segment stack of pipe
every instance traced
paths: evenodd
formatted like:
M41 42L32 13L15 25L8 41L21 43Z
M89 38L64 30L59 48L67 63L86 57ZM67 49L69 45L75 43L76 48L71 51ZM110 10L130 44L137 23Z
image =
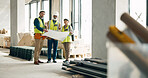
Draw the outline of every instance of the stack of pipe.
M89 77L98 78L107 78L107 62L97 58L93 58L89 59L91 58L87 58L83 60L78 60L70 61L70 64L63 63L63 65L62 69L65 70L79 74L84 75Z

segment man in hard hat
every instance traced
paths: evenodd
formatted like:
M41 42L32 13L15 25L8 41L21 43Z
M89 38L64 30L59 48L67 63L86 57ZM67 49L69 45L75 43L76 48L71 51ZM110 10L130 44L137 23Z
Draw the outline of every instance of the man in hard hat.
M57 51L58 44L58 40L52 39L53 38L49 39L48 40L48 59L47 63L50 63L51 61L51 57L52 43L53 45L53 63L57 63L56 59ZM54 13L56 14L53 14L53 19L49 21L47 25L48 27L48 29L56 31L59 31L61 28L60 24L57 19L58 15L58 13Z
M43 18L45 14L45 11L40 11L39 15L41 15L37 18L35 18L34 23L34 31L35 45L34 58L34 63L35 65L39 65L39 63L44 63L40 61L39 58L43 44L43 42L45 38L45 37L42 36L42 34L45 34L43 33L48 32L46 29L46 28Z

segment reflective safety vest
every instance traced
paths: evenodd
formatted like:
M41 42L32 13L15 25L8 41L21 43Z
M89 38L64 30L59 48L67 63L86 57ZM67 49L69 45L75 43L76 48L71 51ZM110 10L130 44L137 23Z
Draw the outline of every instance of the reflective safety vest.
M58 26L59 23L56 21L55 25L52 19L49 26L51 27L49 27L51 31L52 30L56 30L57 32L58 28L59 24Z
M72 34L69 34L62 43L67 42L72 42L71 35ZM69 24L65 29L64 25L62 28L62 32L69 32L70 28L69 30L70 26Z
M39 33L44 34L45 32L43 30L43 32L37 29L35 25L34 28L34 33ZM45 27L41 19L40 18L36 18L39 20L40 26L41 28L45 28Z

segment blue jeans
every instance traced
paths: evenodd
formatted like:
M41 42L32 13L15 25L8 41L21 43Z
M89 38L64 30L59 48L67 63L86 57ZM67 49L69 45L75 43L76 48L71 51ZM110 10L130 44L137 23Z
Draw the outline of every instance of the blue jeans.
M53 60L55 60L57 55L57 50L58 44L58 40L50 39L52 40L48 40L48 60L51 60L51 55L52 45L53 43Z

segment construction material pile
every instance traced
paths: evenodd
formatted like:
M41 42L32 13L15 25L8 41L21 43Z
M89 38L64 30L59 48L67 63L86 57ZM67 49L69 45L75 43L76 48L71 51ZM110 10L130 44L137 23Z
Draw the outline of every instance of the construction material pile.
M28 61L33 60L34 47L20 46L14 46L12 47L11 45L10 50L10 54L9 55L20 58L28 60Z
M62 69L68 71L83 75L90 77L97 78L107 78L107 62L98 58L94 58L88 59L90 58L86 58L83 60L78 60L70 61L70 64L64 63L63 62L63 66Z
M9 32L4 29L2 29L1 31L0 29L0 34L5 34Z
M10 54L9 55L23 59L25 59L29 61L33 60L33 56L35 48L36 47L26 46L11 46L10 49ZM63 57L63 50L61 49L57 49L57 58L62 59ZM41 54L39 55L47 56L47 50L49 49L45 48L42 48L41 50ZM53 48L52 50L51 57L53 54Z

